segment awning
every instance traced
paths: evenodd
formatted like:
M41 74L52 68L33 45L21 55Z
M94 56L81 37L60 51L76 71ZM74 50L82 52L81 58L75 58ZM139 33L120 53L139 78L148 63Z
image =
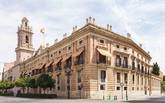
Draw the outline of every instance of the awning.
M84 50L85 49L82 49L77 52L73 54L73 57L79 56Z
M63 62L70 58L72 55L71 54L67 56L62 59L62 63Z
M48 68L46 67L50 66L50 64L51 64L55 61L49 61L46 65L45 67Z
M99 52L100 53L105 56L110 57L111 57L111 55L108 51L101 49L97 48L97 49Z
M52 65L56 65L62 58L58 58L60 59L55 60Z

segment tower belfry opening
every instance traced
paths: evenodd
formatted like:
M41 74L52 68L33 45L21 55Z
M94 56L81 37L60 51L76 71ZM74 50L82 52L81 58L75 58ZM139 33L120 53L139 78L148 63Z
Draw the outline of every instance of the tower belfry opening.
M33 55L34 51L33 45L32 42L32 37L33 33L32 31L32 27L29 26L29 22L27 18L25 17L23 17L20 27L19 25L18 28L17 35L18 39L17 46L15 50L16 52L16 59L17 63L19 63L25 60Z

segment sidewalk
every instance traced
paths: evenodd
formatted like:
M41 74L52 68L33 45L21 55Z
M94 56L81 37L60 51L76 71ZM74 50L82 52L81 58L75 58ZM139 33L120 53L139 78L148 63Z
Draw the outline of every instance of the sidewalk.
M123 101L127 101L140 100L148 100L152 98L159 98L164 96L160 95L151 96L145 95L147 96L140 96L128 98L128 100L121 100Z

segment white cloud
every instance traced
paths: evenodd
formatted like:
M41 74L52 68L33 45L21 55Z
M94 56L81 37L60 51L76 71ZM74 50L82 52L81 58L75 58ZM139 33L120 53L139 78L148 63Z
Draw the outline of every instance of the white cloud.
M88 0L78 1L72 0L68 1L60 0L61 1L53 0L29 0L23 1L17 0L13 1L5 0L0 2L0 32L1 32L0 37L0 44L1 48L5 48L1 52L0 59L5 62L14 60L15 56L14 49L16 46L17 41L16 35L17 27L20 23L22 17L26 16L30 20L30 24L33 26L34 36L34 45L36 48L40 45L41 37L39 32L42 27L46 27L46 42L53 42L57 38L62 38L63 33L70 33L72 30L72 26L76 25L83 26L85 22L85 18L89 16L95 17L97 25L106 25L106 23L110 23L113 27L113 31L123 34L125 34L128 32L132 34L134 40L143 43L145 49L150 50L151 54L153 57L153 61L158 61L165 73L164 57L163 59L165 49L164 45L165 36L161 33L164 33L165 28L164 24L165 10L165 1L161 0L150 1L140 0L98 0Z

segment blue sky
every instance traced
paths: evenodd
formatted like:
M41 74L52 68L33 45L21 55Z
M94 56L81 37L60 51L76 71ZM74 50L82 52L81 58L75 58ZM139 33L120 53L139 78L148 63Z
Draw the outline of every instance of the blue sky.
M17 44L17 26L20 24L22 17L26 16L29 20L34 32L33 41L34 47L38 48L41 42L41 36L39 31L43 26L46 30L46 42L52 43L56 38L61 39L64 33L70 34L73 26L77 25L79 28L85 25L85 19L90 16L94 17L96 20L96 24L104 27L108 24L112 25L113 31L125 36L128 32L132 34L132 37L135 42L143 44L143 48L147 51L150 51L150 53L153 58L153 62L157 61L161 68L165 74L165 21L164 23L165 17L165 0L67 0L69 1L63 0L0 0L0 48L1 46L0 55L0 68L2 68L2 62L9 62L15 60L15 48Z

